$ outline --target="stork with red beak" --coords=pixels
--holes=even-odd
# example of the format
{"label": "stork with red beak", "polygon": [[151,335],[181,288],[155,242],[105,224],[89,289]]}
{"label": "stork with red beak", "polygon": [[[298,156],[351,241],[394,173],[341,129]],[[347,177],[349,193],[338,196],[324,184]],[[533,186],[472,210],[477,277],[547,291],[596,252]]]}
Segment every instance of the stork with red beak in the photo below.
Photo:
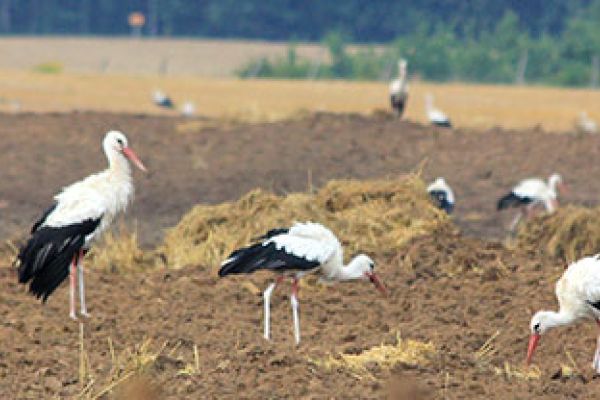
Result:
{"label": "stork with red beak", "polygon": [[[587,257],[571,264],[564,273],[556,285],[556,295],[559,305],[559,311],[539,311],[533,317],[530,324],[531,334],[527,354],[526,363],[530,363],[541,338],[547,331],[559,326],[563,326],[572,324],[583,319],[594,319],[600,326],[600,254],[592,257]],[[600,374],[600,337],[599,335],[593,362],[593,369]]]}
{"label": "stork with red beak", "polygon": [[264,235],[256,239],[256,243],[234,251],[222,264],[218,275],[222,277],[231,274],[248,274],[263,269],[269,270],[280,274],[276,281],[270,284],[264,292],[264,338],[270,340],[270,297],[276,286],[286,277],[290,277],[292,281],[291,302],[293,317],[295,343],[300,344],[300,328],[298,310],[298,280],[307,274],[318,271],[324,281],[370,280],[381,293],[387,294],[385,287],[374,272],[374,261],[366,255],[361,254],[353,258],[348,265],[344,266],[343,261],[343,249],[337,237],[326,227],[317,223],[295,223],[291,228],[279,228],[270,230]]}
{"label": "stork with red beak", "polygon": [[92,244],[111,223],[116,215],[125,210],[134,192],[129,161],[143,171],[147,170],[135,153],[128,145],[127,137],[119,131],[109,131],[103,141],[103,147],[109,165],[107,169],[66,187],[54,198],[55,202],[33,225],[29,239],[21,248],[16,260],[19,282],[23,284],[29,283],[29,291],[44,302],[66,278],[70,275],[70,317],[76,320],[75,303],[76,280],[79,280],[80,312],[82,316],[89,316],[86,306],[82,258]]}

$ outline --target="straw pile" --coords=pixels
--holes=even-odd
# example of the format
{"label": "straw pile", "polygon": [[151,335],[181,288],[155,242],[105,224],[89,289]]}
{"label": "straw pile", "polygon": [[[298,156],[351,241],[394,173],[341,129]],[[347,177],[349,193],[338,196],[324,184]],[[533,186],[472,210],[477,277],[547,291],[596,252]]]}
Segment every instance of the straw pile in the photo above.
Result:
{"label": "straw pile", "polygon": [[181,222],[167,233],[164,243],[158,250],[169,268],[179,268],[189,265],[202,265],[217,268],[222,260],[233,250],[248,243],[255,237],[274,227],[288,226],[296,221],[310,221],[323,223],[335,232],[347,248],[347,254],[363,251],[380,255],[393,254],[405,243],[416,236],[428,233],[449,222],[447,215],[431,204],[423,182],[416,174],[393,180],[354,181],[332,181],[315,194],[297,193],[283,197],[260,190],[254,190],[235,202],[212,205],[198,205],[182,218]]}
{"label": "straw pile", "polygon": [[524,225],[520,230],[517,239],[517,246],[526,250],[544,253],[553,257],[558,257],[570,262],[585,256],[600,253],[600,208],[590,208],[567,206],[550,215],[541,216]]}
{"label": "straw pile", "polygon": [[337,356],[330,356],[322,360],[309,360],[314,364],[329,371],[336,370],[346,370],[359,376],[370,376],[369,370],[375,367],[379,369],[388,371],[398,365],[403,364],[413,366],[424,366],[430,363],[436,354],[435,346],[431,343],[426,343],[414,340],[402,339],[398,333],[396,340],[396,344],[381,344],[365,351],[359,354],[340,354]]}

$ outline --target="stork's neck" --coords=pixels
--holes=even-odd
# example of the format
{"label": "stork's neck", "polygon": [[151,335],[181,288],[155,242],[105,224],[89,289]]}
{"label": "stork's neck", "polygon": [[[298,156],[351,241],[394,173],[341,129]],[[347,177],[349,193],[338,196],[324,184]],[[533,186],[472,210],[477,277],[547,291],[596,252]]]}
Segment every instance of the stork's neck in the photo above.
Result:
{"label": "stork's neck", "polygon": [[341,281],[361,279],[365,277],[364,264],[360,263],[358,259],[354,258],[345,266],[340,265],[337,271],[336,278]]}
{"label": "stork's neck", "polygon": [[555,312],[551,311],[547,312],[546,321],[546,328],[549,329],[561,326],[568,325],[572,323],[577,319],[575,315],[571,313],[560,310],[559,312]]}
{"label": "stork's neck", "polygon": [[131,168],[127,159],[120,153],[115,151],[110,151],[107,155],[109,165],[108,170],[111,175],[122,178],[126,179],[130,179],[131,175]]}

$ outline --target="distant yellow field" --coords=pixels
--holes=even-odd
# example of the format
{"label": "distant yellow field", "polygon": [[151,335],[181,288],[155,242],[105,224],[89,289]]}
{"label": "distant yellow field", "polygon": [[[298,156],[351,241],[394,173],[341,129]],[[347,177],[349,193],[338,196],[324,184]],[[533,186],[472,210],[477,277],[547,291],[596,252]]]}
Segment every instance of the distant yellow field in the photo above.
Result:
{"label": "distant yellow field", "polygon": [[[222,118],[235,118],[252,121],[272,121],[292,116],[303,110],[370,113],[378,109],[388,110],[387,84],[383,83],[332,81],[288,81],[213,79],[193,77],[169,77],[63,73],[55,74],[2,70],[0,74],[0,110],[13,111],[18,108],[22,111],[38,111],[101,110],[105,111],[168,114],[170,112],[157,109],[151,102],[151,91],[158,87],[171,95],[175,102],[193,101],[200,115]],[[457,127],[484,128],[495,126],[518,128],[540,125],[549,130],[570,130],[578,113],[585,110],[594,118],[600,120],[600,91],[549,88],[456,84],[436,84],[413,82],[410,88],[410,95],[406,118],[415,121],[425,121],[423,96],[429,92],[435,95],[436,105],[447,113]],[[16,107],[14,101],[18,101],[21,107]]]}

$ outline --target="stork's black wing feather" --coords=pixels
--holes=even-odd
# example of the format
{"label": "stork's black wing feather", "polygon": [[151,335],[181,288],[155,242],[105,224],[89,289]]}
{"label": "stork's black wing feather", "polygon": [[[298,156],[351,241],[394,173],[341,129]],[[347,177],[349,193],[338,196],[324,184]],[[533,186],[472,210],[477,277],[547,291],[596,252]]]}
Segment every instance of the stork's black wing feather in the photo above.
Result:
{"label": "stork's black wing feather", "polygon": [[289,270],[302,271],[309,271],[319,266],[321,262],[309,260],[305,258],[288,253],[282,248],[278,249],[275,243],[272,242],[265,245],[259,243],[234,251],[224,263],[219,271],[219,276],[223,277],[230,274],[252,273],[260,269],[266,269],[276,271],[285,271]]}
{"label": "stork's black wing feather", "polygon": [[101,218],[96,219],[90,219],[70,225],[59,227],[38,226],[26,244],[21,248],[17,258],[19,262],[18,272],[19,282],[24,284],[31,281],[29,288],[31,293],[45,302],[49,296],[69,274],[69,266],[75,256],[84,245],[86,236],[92,233],[99,225]]}
{"label": "stork's black wing feather", "polygon": [[500,210],[512,207],[518,207],[522,205],[530,204],[533,200],[532,198],[515,195],[514,191],[500,198],[497,204],[497,209]]}
{"label": "stork's black wing feather", "polygon": [[269,239],[275,236],[276,236],[283,234],[287,234],[289,232],[289,228],[275,228],[270,230],[261,236],[256,237],[251,240],[256,241]]}

